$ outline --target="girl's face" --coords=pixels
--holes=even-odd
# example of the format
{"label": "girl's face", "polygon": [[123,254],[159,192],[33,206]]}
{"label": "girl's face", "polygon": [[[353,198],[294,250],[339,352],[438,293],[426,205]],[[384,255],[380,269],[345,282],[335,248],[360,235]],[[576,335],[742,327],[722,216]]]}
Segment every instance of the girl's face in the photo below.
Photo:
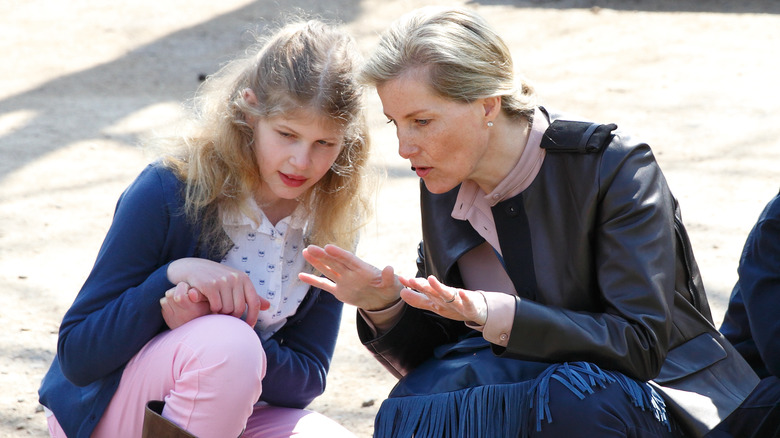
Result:
{"label": "girl's face", "polygon": [[344,134],[340,128],[316,111],[303,109],[288,115],[257,119],[254,123],[254,136],[255,154],[263,186],[258,201],[265,210],[277,207],[291,211],[297,203],[296,199],[312,188],[328,171],[338,156],[343,146]]}
{"label": "girl's face", "polygon": [[384,113],[395,126],[399,144],[399,155],[410,161],[418,176],[423,179],[428,190],[434,193],[445,193],[467,179],[479,179],[484,171],[480,165],[488,144],[484,104],[480,101],[469,103],[460,103],[445,99],[435,94],[428,84],[424,72],[411,70],[377,87],[377,91],[383,106]]}

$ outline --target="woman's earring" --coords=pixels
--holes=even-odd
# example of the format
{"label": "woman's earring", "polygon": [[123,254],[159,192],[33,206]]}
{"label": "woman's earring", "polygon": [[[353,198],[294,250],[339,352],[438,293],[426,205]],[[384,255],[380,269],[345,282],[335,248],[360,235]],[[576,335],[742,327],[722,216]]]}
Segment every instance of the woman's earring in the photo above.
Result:
{"label": "woman's earring", "polygon": [[487,124],[488,127],[492,127],[493,126],[493,122],[492,121],[488,121]]}

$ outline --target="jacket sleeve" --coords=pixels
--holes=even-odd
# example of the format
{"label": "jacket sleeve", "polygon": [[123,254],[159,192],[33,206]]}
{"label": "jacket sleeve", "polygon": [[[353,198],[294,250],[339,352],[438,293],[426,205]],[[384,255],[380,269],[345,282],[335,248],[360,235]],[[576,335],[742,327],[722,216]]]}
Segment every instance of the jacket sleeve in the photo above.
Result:
{"label": "jacket sleeve", "polygon": [[342,303],[331,294],[315,289],[311,289],[309,295],[313,301],[304,303],[297,314],[290,319],[275,335],[263,342],[267,360],[267,372],[263,382],[262,400],[274,405],[302,409],[325,391],[326,377],[335,348],[342,311]]}
{"label": "jacket sleeve", "polygon": [[[405,305],[402,316],[391,329],[376,338],[360,314],[357,318],[357,328],[359,337],[364,345],[383,366],[397,378],[401,378],[432,356],[435,348],[441,345],[457,341],[464,335],[473,331],[460,321],[451,320],[440,316],[434,313]],[[424,242],[418,246],[417,277],[427,277],[424,260]]]}
{"label": "jacket sleeve", "polygon": [[769,373],[775,376],[780,376],[780,324],[777,317],[777,311],[780,300],[780,195],[774,198],[767,206],[748,237],[742,255],[738,270],[739,277],[738,284],[742,294],[750,330],[759,353]]}
{"label": "jacket sleeve", "polygon": [[66,313],[61,324],[57,348],[59,364],[65,376],[76,385],[83,386],[102,378],[121,367],[145,344],[165,327],[158,301],[172,284],[167,279],[167,260],[164,256],[166,249],[173,244],[169,231],[172,215],[162,179],[154,167],[147,167],[119,199],[113,221],[100,250],[93,268],[71,307]]}
{"label": "jacket sleeve", "polygon": [[[671,308],[674,297],[675,266],[674,233],[674,200],[647,144],[626,149],[618,138],[600,158],[595,189],[583,188],[593,194],[586,204],[576,206],[580,210],[564,220],[571,222],[581,221],[586,224],[578,236],[569,236],[578,247],[570,247],[575,252],[588,248],[571,261],[568,254],[556,254],[552,266],[537,266],[536,270],[548,268],[564,278],[576,279],[566,292],[554,291],[545,293],[557,294],[564,306],[548,301],[518,299],[513,327],[505,354],[526,359],[552,362],[575,361],[588,361],[606,369],[616,370],[641,380],[650,380],[658,374],[667,354],[672,327]],[[541,220],[530,213],[530,220]],[[545,249],[534,248],[534,254]],[[581,274],[571,274],[581,269]],[[559,249],[567,247],[552,245]]]}

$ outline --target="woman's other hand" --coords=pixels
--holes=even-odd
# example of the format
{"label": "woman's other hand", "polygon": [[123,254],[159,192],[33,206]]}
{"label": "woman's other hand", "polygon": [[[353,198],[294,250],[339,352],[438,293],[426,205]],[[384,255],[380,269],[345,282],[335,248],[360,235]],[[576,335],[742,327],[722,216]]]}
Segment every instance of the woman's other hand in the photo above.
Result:
{"label": "woman's other hand", "polygon": [[398,277],[405,288],[401,291],[400,297],[408,304],[419,309],[429,310],[449,319],[465,321],[481,326],[485,324],[487,316],[487,305],[484,297],[481,292],[450,287],[440,283],[436,277],[430,276],[426,278],[410,278]]}
{"label": "woman's other hand", "polygon": [[315,245],[311,245],[302,251],[304,258],[316,269],[323,274],[326,278],[304,273],[299,273],[299,278],[306,283],[313,286],[329,292],[341,301],[365,310],[380,310],[386,308],[399,301],[399,292],[403,287],[394,273],[393,268],[389,266],[381,270],[365,262],[353,254],[334,245],[327,245],[323,248]]}
{"label": "woman's other hand", "polygon": [[246,321],[251,327],[256,324],[259,312],[269,308],[270,303],[258,295],[247,274],[214,261],[196,258],[184,258],[174,261],[169,265],[167,273],[168,278],[173,284],[185,283],[198,294],[202,296],[190,300],[194,302],[208,301],[211,313],[225,314],[240,318],[246,311]]}

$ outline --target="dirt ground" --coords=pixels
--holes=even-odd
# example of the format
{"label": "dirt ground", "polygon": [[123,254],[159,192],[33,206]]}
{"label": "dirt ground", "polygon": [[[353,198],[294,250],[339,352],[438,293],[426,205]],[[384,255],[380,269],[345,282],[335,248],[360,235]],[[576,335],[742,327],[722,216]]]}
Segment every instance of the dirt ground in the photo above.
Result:
{"label": "dirt ground", "polygon": [[[145,139],[171,129],[182,114],[178,103],[191,96],[201,74],[208,74],[248,44],[251,32],[275,23],[284,14],[300,9],[342,22],[368,52],[390,20],[423,3],[465,4],[481,12],[500,32],[512,47],[517,68],[534,82],[545,105],[604,122],[613,122],[650,142],[675,194],[679,198],[718,324],[724,312],[744,239],[763,206],[780,189],[780,88],[777,81],[780,58],[780,5],[777,1],[639,0],[611,1],[397,1],[375,0],[280,1],[262,0],[144,0],[109,2],[94,0],[2,0],[0,8],[0,266],[0,437],[47,436],[44,417],[37,401],[37,387],[54,354],[59,321],[88,274],[110,221],[117,196],[151,158],[142,148]],[[414,247],[419,239],[416,179],[396,153],[394,133],[385,125],[378,100],[373,93],[368,101],[375,148],[374,163],[387,174],[376,196],[376,215],[364,234],[358,253],[377,265],[392,264],[401,274],[414,274]],[[394,382],[358,342],[354,327],[355,309],[347,307],[326,393],[310,406],[342,422],[359,437],[371,437],[373,415]]]}

